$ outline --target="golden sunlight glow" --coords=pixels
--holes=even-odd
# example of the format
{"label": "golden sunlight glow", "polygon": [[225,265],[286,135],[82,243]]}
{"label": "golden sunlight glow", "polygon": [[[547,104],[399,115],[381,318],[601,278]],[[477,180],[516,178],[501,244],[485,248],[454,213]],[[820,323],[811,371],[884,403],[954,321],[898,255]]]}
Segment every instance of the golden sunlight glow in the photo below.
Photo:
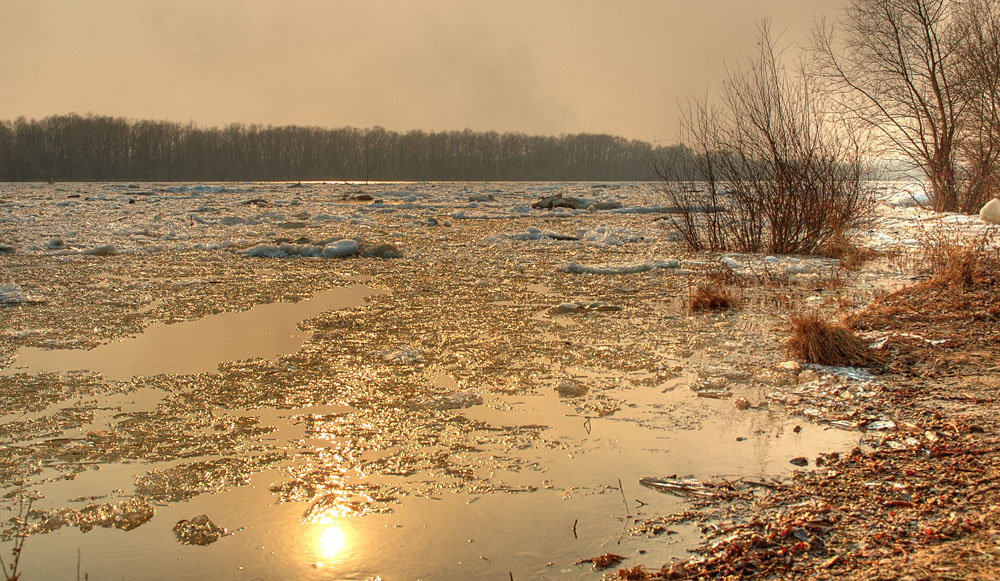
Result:
{"label": "golden sunlight glow", "polygon": [[343,531],[335,526],[327,526],[319,536],[319,550],[323,557],[329,559],[333,558],[345,547],[346,541]]}

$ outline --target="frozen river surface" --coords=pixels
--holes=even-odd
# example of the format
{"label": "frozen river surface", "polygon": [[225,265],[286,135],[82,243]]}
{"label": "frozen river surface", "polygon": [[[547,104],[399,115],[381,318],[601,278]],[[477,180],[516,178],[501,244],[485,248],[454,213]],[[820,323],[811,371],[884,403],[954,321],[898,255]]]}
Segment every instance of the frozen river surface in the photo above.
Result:
{"label": "frozen river surface", "polygon": [[[676,526],[671,534],[637,534],[641,520],[684,510],[684,501],[639,485],[641,477],[765,477],[786,475],[792,458],[848,449],[858,434],[806,421],[768,404],[771,391],[798,379],[774,367],[783,357],[768,301],[720,315],[691,313],[683,305],[720,257],[685,255],[670,235],[656,184],[249,183],[245,184],[0,184],[0,469],[4,521],[21,513],[30,531],[19,566],[24,578],[203,579],[553,579],[600,577],[578,561],[611,551],[653,568],[680,557],[701,538],[696,526]],[[837,266],[826,259],[779,257],[768,263],[808,283],[828,275]],[[576,198],[576,208],[532,209],[532,202],[557,194]],[[9,555],[12,520],[2,550]],[[737,269],[741,257],[724,257]]]}

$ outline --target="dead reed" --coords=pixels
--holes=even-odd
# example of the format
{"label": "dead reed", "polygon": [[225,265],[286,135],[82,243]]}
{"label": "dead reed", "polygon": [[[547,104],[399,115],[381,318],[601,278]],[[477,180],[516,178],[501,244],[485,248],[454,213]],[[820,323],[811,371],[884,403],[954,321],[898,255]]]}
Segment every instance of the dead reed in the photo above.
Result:
{"label": "dead reed", "polygon": [[991,252],[988,244],[991,237],[996,235],[996,229],[989,228],[973,236],[964,235],[957,229],[942,228],[935,231],[924,230],[920,240],[923,253],[923,269],[930,274],[928,284],[941,287],[957,287],[968,290],[984,277],[987,263],[997,259],[991,256]]}

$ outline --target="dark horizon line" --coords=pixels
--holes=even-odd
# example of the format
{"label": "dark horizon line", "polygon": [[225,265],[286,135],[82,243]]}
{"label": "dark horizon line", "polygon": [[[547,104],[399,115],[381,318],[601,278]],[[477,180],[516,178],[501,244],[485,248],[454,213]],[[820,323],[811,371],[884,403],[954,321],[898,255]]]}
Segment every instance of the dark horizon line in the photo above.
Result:
{"label": "dark horizon line", "polygon": [[40,117],[28,117],[22,114],[12,118],[0,119],[0,123],[12,123],[22,120],[31,123],[54,118],[107,119],[129,123],[143,122],[173,124],[203,130],[223,130],[229,127],[238,127],[268,129],[315,129],[325,131],[349,130],[368,131],[375,131],[379,130],[400,135],[411,133],[438,134],[460,133],[490,134],[520,136],[536,138],[557,138],[579,136],[592,136],[609,137],[647,145],[653,149],[666,149],[682,144],[679,140],[666,145],[656,145],[667,140],[659,139],[652,141],[605,132],[589,131],[554,133],[533,133],[519,130],[475,129],[468,127],[461,129],[390,129],[378,124],[366,127],[352,125],[330,126],[314,124],[278,124],[236,121],[224,124],[206,124],[190,119],[186,121],[145,117],[136,117],[88,112],[83,114],[72,111],[68,113],[53,113]]}

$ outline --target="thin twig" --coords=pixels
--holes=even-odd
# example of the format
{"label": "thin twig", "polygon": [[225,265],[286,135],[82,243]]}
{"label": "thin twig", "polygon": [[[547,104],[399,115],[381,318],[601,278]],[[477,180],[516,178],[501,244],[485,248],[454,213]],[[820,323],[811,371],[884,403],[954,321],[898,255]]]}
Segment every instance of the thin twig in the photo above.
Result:
{"label": "thin twig", "polygon": [[622,483],[620,478],[618,478],[619,489],[622,495],[623,501],[625,505],[627,516],[631,518],[631,515],[624,492]]}

